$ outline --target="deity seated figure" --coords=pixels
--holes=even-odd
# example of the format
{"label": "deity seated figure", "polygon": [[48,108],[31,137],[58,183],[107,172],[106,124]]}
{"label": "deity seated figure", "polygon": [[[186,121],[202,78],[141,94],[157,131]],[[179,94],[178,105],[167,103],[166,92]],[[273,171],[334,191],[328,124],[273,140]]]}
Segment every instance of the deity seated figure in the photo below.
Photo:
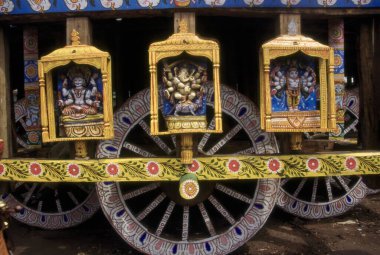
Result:
{"label": "deity seated figure", "polygon": [[82,119],[90,115],[97,115],[100,105],[99,97],[102,95],[98,92],[95,80],[97,77],[96,73],[92,75],[90,82],[91,88],[86,83],[85,74],[78,72],[71,74],[72,89],[68,87],[68,79],[64,78],[62,85],[61,98],[58,102],[59,107],[61,107],[61,114],[64,116],[69,116],[73,119]]}

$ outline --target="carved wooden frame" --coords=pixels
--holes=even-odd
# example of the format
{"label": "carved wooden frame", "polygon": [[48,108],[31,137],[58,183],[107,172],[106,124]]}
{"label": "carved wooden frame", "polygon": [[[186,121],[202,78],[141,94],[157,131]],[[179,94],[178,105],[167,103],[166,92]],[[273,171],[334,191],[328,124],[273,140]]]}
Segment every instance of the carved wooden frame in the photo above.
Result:
{"label": "carved wooden frame", "polygon": [[[42,138],[43,142],[73,141],[84,140],[100,140],[113,138],[113,121],[112,98],[111,62],[110,56],[108,52],[104,52],[92,46],[84,45],[72,45],[58,49],[47,55],[42,57],[38,63],[38,67],[40,90],[41,114]],[[55,68],[65,66],[71,62],[78,64],[83,64],[91,66],[100,70],[102,75],[103,89],[103,135],[95,137],[57,137],[56,132],[56,115],[54,110],[55,104],[52,73]]]}
{"label": "carved wooden frame", "polygon": [[173,133],[168,131],[159,131],[158,111],[159,99],[157,69],[157,65],[159,61],[166,58],[178,56],[184,52],[190,55],[195,56],[204,57],[211,61],[213,65],[214,93],[214,105],[215,129],[186,129],[186,133],[222,133],[222,121],[220,97],[220,92],[219,69],[220,65],[219,46],[215,41],[201,39],[196,35],[192,33],[188,33],[186,29],[180,29],[180,32],[174,34],[164,41],[152,43],[149,48],[149,62],[151,98],[151,135],[164,135]]}
{"label": "carved wooden frame", "polygon": [[[261,122],[261,128],[268,132],[328,132],[336,130],[335,93],[334,82],[334,53],[333,48],[322,44],[310,38],[299,35],[283,35],[262,45],[260,52],[260,100]],[[285,57],[298,52],[301,52],[308,56],[315,57],[319,59],[320,106],[320,110],[314,111],[278,112],[272,112],[270,84],[270,65],[271,61],[279,57]],[[298,126],[291,124],[293,120],[298,120],[301,124]]]}

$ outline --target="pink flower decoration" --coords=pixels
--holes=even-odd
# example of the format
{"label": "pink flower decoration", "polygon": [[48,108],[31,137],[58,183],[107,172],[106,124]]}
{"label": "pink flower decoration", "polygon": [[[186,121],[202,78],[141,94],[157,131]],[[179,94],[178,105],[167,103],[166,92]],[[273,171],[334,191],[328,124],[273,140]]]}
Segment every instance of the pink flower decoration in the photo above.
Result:
{"label": "pink flower decoration", "polygon": [[187,167],[190,172],[196,172],[198,171],[200,167],[200,163],[196,160],[194,159],[191,165],[188,165]]}
{"label": "pink flower decoration", "polygon": [[147,170],[149,174],[154,176],[159,174],[160,170],[160,169],[159,165],[155,162],[151,162],[153,161],[149,162],[148,162],[146,166],[146,170]]}
{"label": "pink flower decoration", "polygon": [[106,166],[106,169],[107,173],[111,176],[115,176],[119,174],[119,168],[118,164],[110,163]]}
{"label": "pink flower decoration", "polygon": [[67,166],[67,170],[70,176],[75,177],[81,176],[80,175],[81,172],[79,166],[76,164],[70,164]]}
{"label": "pink flower decoration", "polygon": [[309,158],[306,162],[306,166],[309,171],[316,172],[320,169],[320,163],[318,159],[316,158]]}
{"label": "pink flower decoration", "polygon": [[42,168],[40,164],[38,163],[32,162],[34,163],[30,163],[29,167],[29,171],[32,175],[37,176],[39,176],[42,172]]}
{"label": "pink flower decoration", "polygon": [[241,164],[240,164],[239,160],[235,159],[231,159],[227,162],[227,166],[229,170],[233,173],[237,173],[240,169],[241,168]]}
{"label": "pink flower decoration", "polygon": [[2,164],[0,164],[0,176],[4,175],[6,171],[6,166]]}
{"label": "pink flower decoration", "polygon": [[354,157],[347,157],[345,161],[345,168],[348,170],[354,171],[357,170],[359,164],[358,163],[357,159]]}
{"label": "pink flower decoration", "polygon": [[267,163],[267,166],[269,170],[276,173],[280,171],[281,169],[282,171],[282,165],[281,161],[276,158],[271,158],[273,159],[269,159]]}

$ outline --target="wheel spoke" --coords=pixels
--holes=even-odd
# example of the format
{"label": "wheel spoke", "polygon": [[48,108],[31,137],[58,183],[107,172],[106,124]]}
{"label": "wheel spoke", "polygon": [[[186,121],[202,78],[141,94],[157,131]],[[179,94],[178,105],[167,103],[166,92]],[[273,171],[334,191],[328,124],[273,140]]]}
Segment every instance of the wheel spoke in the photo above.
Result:
{"label": "wheel spoke", "polygon": [[170,202],[165,212],[163,217],[160,222],[160,223],[156,231],[156,235],[159,236],[160,236],[168,221],[172,213],[175,206],[175,202],[171,201]]}
{"label": "wheel spoke", "polygon": [[124,201],[138,196],[153,190],[158,188],[159,186],[159,184],[157,183],[152,183],[154,184],[150,184],[137,189],[129,192],[123,195],[123,199]]}
{"label": "wheel spoke", "polygon": [[222,192],[234,198],[244,202],[248,204],[250,204],[252,203],[252,199],[234,190],[223,185],[218,183],[217,185],[216,183],[216,189],[217,189]]}
{"label": "wheel spoke", "polygon": [[242,129],[242,126],[238,124],[233,128],[220,140],[208,151],[204,153],[207,155],[213,155],[218,151],[231,139]]}
{"label": "wheel spoke", "polygon": [[143,120],[139,122],[140,127],[144,130],[155,143],[168,155],[169,155],[173,152],[159,136],[151,136],[150,133],[150,128],[148,124]]}
{"label": "wheel spoke", "polygon": [[344,180],[341,176],[336,176],[336,178],[347,193],[351,190],[350,189]]}
{"label": "wheel spoke", "polygon": [[155,155],[137,146],[127,142],[126,141],[123,145],[123,149],[124,148],[133,152],[143,157],[155,157]]}
{"label": "wheel spoke", "polygon": [[24,184],[26,183],[24,182],[16,182],[14,187],[15,191],[17,189]]}
{"label": "wheel spoke", "polygon": [[57,209],[58,212],[61,213],[63,212],[61,203],[60,199],[56,199],[55,201]]}
{"label": "wheel spoke", "polygon": [[216,232],[212,223],[211,219],[210,219],[206,209],[203,203],[199,203],[198,206],[198,207],[200,211],[206,226],[211,236],[215,236],[216,234]]}
{"label": "wheel spoke", "polygon": [[[203,152],[203,149],[211,135],[211,133],[205,133],[202,137],[198,144],[198,151]],[[215,118],[213,118],[209,124],[208,129],[214,129],[215,127]]]}
{"label": "wheel spoke", "polygon": [[282,179],[281,182],[281,186],[283,186],[291,179],[289,178],[285,179]]}
{"label": "wheel spoke", "polygon": [[234,154],[242,155],[245,155],[256,154],[256,150],[255,147],[250,147],[250,148],[242,150]]}
{"label": "wheel spoke", "polygon": [[74,203],[75,205],[79,205],[79,201],[78,200],[73,193],[69,191],[68,193],[67,191],[67,194]]}
{"label": "wheel spoke", "polygon": [[37,183],[33,183],[32,187],[30,188],[26,194],[26,195],[23,201],[23,204],[27,204],[27,203],[30,199],[36,188],[38,184]]}
{"label": "wheel spoke", "polygon": [[189,230],[189,206],[184,206],[183,210],[183,214],[182,231],[182,241],[186,241],[188,240]]}
{"label": "wheel spoke", "polygon": [[149,204],[137,217],[136,219],[139,221],[141,221],[151,212],[164,200],[166,196],[165,193],[161,193],[160,195],[156,197],[156,199]]}
{"label": "wheel spoke", "polygon": [[174,146],[175,148],[177,144],[176,139],[176,135],[171,135],[171,139]]}
{"label": "wheel spoke", "polygon": [[294,197],[297,197],[305,184],[307,179],[305,178],[303,178],[297,188],[293,194]]}
{"label": "wheel spoke", "polygon": [[231,225],[235,224],[235,221],[228,211],[227,211],[213,195],[210,195],[209,199],[208,199],[211,203],[220,213]]}
{"label": "wheel spoke", "polygon": [[37,211],[41,212],[42,211],[43,201],[41,200],[38,202]]}
{"label": "wheel spoke", "polygon": [[331,186],[331,180],[332,178],[330,177],[326,177],[328,178],[325,178],[326,187],[328,195],[328,200],[331,201],[333,200],[333,198]]}
{"label": "wheel spoke", "polygon": [[314,203],[316,199],[317,190],[318,186],[318,178],[315,178],[313,184],[312,196],[311,201],[312,202]]}

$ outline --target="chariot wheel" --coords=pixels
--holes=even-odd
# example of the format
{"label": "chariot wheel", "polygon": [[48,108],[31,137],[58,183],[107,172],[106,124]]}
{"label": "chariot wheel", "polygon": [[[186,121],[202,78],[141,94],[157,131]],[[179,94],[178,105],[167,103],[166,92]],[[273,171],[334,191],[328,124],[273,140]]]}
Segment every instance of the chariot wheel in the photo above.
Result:
{"label": "chariot wheel", "polygon": [[[255,181],[238,181],[200,182],[200,193],[194,201],[188,202],[180,198],[178,190],[178,182],[168,182],[154,183],[150,182],[128,183],[98,183],[97,190],[101,206],[105,215],[116,231],[129,245],[142,252],[149,254],[227,254],[241,246],[253,236],[264,225],[276,202],[279,181],[274,179],[262,179]],[[226,86],[222,86],[222,106],[224,122],[224,134],[205,134],[198,137],[198,155],[207,155],[233,153],[237,154],[252,153],[260,154],[277,152],[277,145],[273,135],[262,132],[259,127],[258,109],[245,97]],[[98,147],[97,158],[113,158],[130,156],[151,157],[159,155],[175,155],[176,136],[153,137],[149,136],[149,90],[143,90],[127,101],[115,114],[115,136],[113,140],[101,142]],[[206,86],[208,107],[212,107],[211,100],[213,92],[212,86]],[[214,121],[208,120],[209,125],[214,125]]]}
{"label": "chariot wheel", "polygon": [[287,212],[300,217],[308,219],[319,219],[337,216],[345,213],[361,202],[365,197],[367,195],[368,189],[360,176],[330,176],[332,177],[308,178],[301,178],[283,179],[281,182],[277,205]]}
{"label": "chariot wheel", "polygon": [[[0,196],[5,201],[12,207],[19,205],[23,208],[20,212],[11,214],[13,218],[27,225],[47,229],[62,229],[72,227],[79,224],[92,217],[99,207],[97,196],[95,189],[95,185],[91,184],[81,184],[45,183],[16,182],[11,184],[10,193],[5,193]],[[27,114],[24,98],[15,104],[15,114],[16,128],[20,131],[25,130],[26,124],[24,119]],[[25,132],[20,132],[23,134],[17,136],[17,143],[23,148],[28,149],[28,145],[26,141]],[[57,144],[55,157],[65,154],[65,150],[62,148],[63,144]]]}
{"label": "chariot wheel", "polygon": [[11,189],[10,193],[1,194],[1,198],[12,208],[19,204],[23,207],[20,212],[11,214],[13,218],[27,225],[47,229],[62,229],[72,227],[79,224],[92,217],[99,207],[99,205],[94,184],[72,184],[50,183],[38,183],[16,182]]}

